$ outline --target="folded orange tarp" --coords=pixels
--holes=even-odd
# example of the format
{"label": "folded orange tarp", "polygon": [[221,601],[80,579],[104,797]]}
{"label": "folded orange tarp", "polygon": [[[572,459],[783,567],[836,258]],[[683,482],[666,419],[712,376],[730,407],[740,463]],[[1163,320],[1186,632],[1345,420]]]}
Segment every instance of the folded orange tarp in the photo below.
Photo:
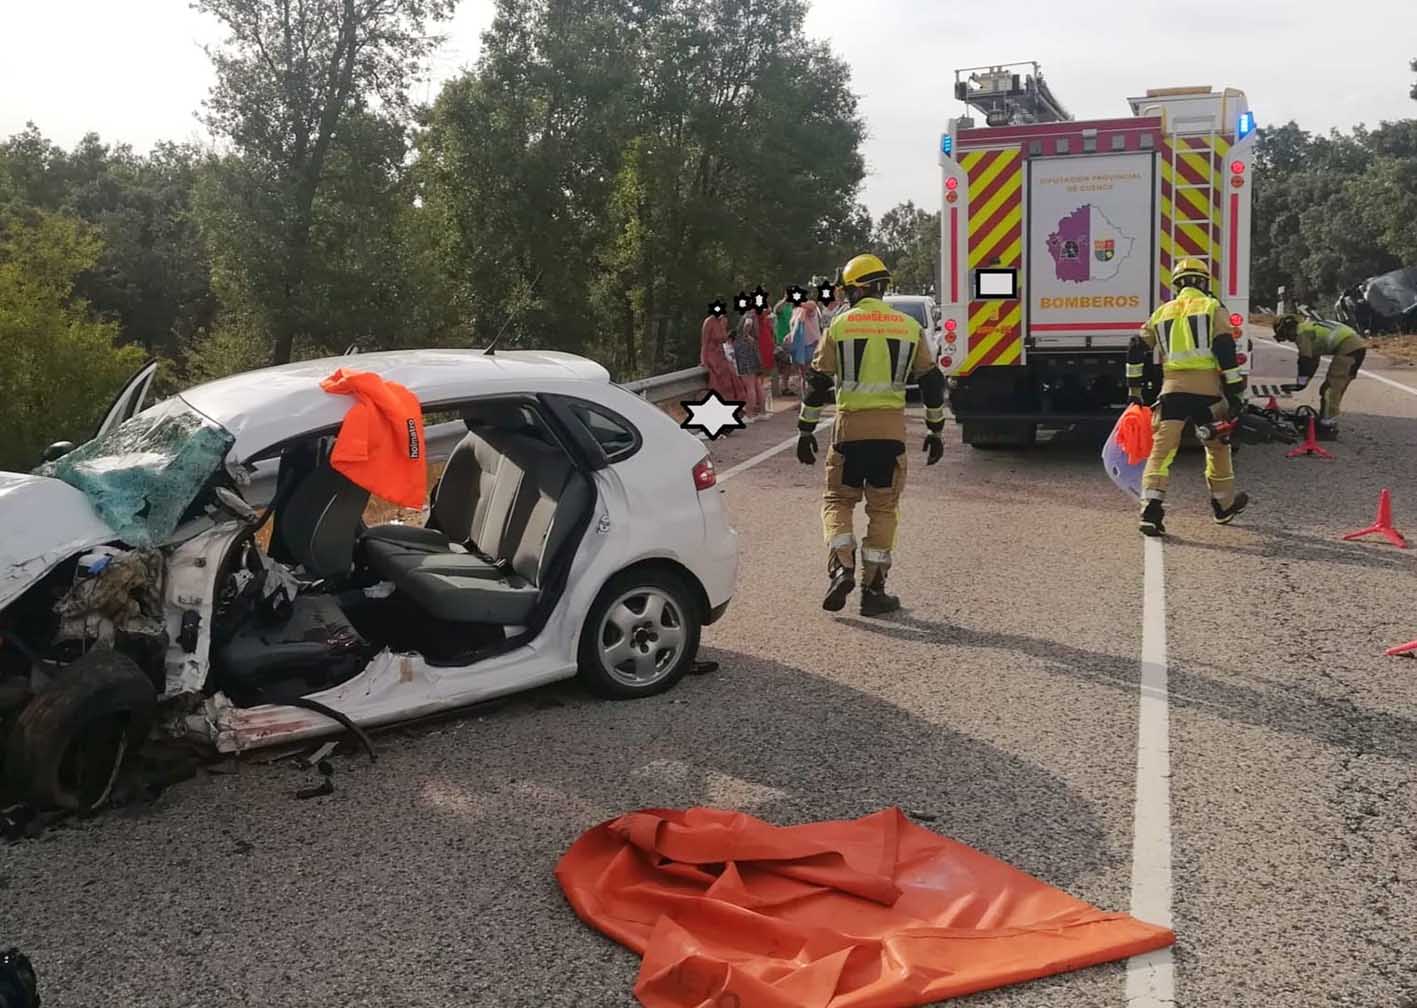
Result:
{"label": "folded orange tarp", "polygon": [[699,808],[634,812],[594,828],[578,839],[555,869],[562,890],[581,920],[644,956],[634,993],[646,1008],[906,1008],[1133,956],[1172,945],[1174,933],[1121,914],[1104,912],[974,849],[915,825],[893,808],[859,819],[778,828],[741,813]]}
{"label": "folded orange tarp", "polygon": [[321,382],[321,388],[328,393],[354,396],[357,401],[345,416],[331,453],[330,465],[355,484],[388,501],[410,508],[422,508],[427,496],[426,448],[421,404],[409,388],[372,373],[341,368]]}

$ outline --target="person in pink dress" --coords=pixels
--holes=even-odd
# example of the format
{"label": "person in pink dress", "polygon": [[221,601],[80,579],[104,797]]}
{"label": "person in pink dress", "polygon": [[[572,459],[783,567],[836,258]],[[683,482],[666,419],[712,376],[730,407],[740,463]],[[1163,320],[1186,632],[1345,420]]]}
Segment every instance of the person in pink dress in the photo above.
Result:
{"label": "person in pink dress", "polygon": [[708,387],[723,400],[741,402],[746,398],[744,387],[735,366],[724,350],[732,341],[734,336],[729,327],[725,305],[721,302],[714,302],[710,307],[701,329],[701,351],[700,364],[708,371]]}

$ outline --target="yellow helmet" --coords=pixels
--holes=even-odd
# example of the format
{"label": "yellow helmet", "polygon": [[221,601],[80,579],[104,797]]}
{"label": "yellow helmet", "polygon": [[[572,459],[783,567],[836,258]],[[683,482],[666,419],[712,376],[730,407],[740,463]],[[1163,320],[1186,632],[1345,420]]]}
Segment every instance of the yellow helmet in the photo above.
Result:
{"label": "yellow helmet", "polygon": [[1196,258],[1187,257],[1180,260],[1174,267],[1172,277],[1173,285],[1179,287],[1184,279],[1198,279],[1203,281],[1208,285],[1211,281],[1210,270],[1204,262]]}
{"label": "yellow helmet", "polygon": [[879,258],[871,254],[861,254],[849,261],[843,269],[841,275],[842,282],[849,287],[864,287],[879,281],[888,281],[891,273]]}

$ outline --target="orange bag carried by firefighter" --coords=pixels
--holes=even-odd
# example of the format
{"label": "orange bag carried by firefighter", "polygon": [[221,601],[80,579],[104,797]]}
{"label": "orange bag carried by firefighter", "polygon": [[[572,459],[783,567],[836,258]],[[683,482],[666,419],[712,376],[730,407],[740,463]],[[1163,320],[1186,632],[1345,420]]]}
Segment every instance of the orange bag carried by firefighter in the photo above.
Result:
{"label": "orange bag carried by firefighter", "polygon": [[896,808],[857,819],[779,828],[741,813],[698,807],[687,811],[648,809],[592,828],[575,842],[555,870],[564,894],[581,920],[644,957],[633,993],[648,1008],[908,1008],[1142,954],[1174,944],[1173,932],[1120,913],[1106,913],[976,850],[912,823]]}
{"label": "orange bag carried by firefighter", "polygon": [[1151,408],[1134,403],[1128,406],[1119,420],[1117,427],[1117,440],[1126,453],[1128,463],[1134,465],[1147,459],[1151,453],[1153,434],[1153,418]]}
{"label": "orange bag carried by firefighter", "polygon": [[397,383],[386,381],[377,374],[341,368],[320,384],[326,392],[353,396],[358,400],[345,417],[331,453],[331,467],[375,496],[405,507],[422,508],[427,498],[426,448],[421,404],[411,391]]}

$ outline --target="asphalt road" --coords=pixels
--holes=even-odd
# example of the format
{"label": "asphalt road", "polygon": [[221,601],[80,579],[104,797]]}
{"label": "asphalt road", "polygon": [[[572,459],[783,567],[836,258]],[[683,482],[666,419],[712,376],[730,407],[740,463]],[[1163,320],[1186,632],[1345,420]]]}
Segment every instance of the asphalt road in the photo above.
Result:
{"label": "asphalt road", "polygon": [[[1093,441],[1065,439],[1025,453],[966,449],[951,426],[944,460],[927,470],[915,439],[892,586],[907,608],[885,621],[820,611],[825,559],[817,513],[823,467],[802,467],[788,450],[735,472],[733,468],[792,435],[790,412],[711,445],[742,542],[744,578],[727,617],[705,633],[705,652],[723,667],[648,702],[606,705],[567,685],[526,695],[491,712],[379,736],[380,762],[339,758],[332,797],[295,802],[310,773],[248,761],[234,775],[201,775],[145,805],[0,850],[0,943],[20,944],[37,961],[47,1006],[629,1006],[639,959],[578,923],[551,876],[556,860],[585,828],[640,807],[730,806],[781,824],[861,815],[892,805],[936,818],[927,824],[1106,909],[1128,910],[1132,901],[1145,565],[1133,507],[1103,476]],[[1177,1005],[1417,1007],[1417,664],[1381,652],[1417,636],[1417,553],[1337,538],[1371,522],[1380,488],[1392,488],[1398,525],[1417,541],[1417,395],[1365,378],[1354,383],[1336,461],[1285,460],[1282,446],[1246,447],[1236,462],[1252,508],[1228,529],[1211,524],[1198,451],[1183,453],[1175,468],[1163,562],[1170,776],[1142,783],[1170,801],[1169,895]],[[969,1006],[1124,1006],[1127,968],[1119,963],[963,999]],[[1291,380],[1293,355],[1262,348],[1255,375]],[[1417,368],[1381,372],[1417,391]]]}

